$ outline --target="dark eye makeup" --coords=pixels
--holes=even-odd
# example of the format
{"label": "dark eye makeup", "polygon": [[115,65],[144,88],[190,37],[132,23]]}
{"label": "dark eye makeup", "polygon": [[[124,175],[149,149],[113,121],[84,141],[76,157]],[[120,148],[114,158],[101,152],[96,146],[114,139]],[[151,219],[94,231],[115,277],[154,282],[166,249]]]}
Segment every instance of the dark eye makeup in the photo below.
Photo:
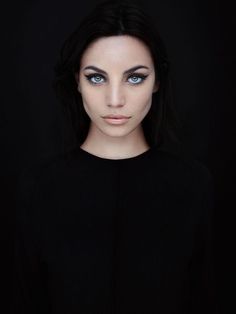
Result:
{"label": "dark eye makeup", "polygon": [[[85,75],[86,78],[91,84],[96,85],[97,85],[105,81],[107,79],[104,76],[98,73],[91,73],[93,74],[89,74]],[[134,73],[130,75],[129,75],[127,79],[128,81],[131,78],[135,78],[135,81],[131,82],[131,85],[137,85],[142,84],[144,80],[149,76],[144,74],[138,73]],[[95,81],[92,80],[94,77]],[[102,79],[104,81],[101,81],[101,77]],[[139,81],[136,80],[140,79],[139,80]]]}

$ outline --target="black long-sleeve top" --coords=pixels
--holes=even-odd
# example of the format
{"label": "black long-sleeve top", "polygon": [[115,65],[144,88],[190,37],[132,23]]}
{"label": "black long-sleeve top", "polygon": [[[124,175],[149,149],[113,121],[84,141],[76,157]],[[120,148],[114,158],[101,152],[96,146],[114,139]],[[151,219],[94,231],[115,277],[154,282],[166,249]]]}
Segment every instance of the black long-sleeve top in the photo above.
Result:
{"label": "black long-sleeve top", "polygon": [[151,313],[164,314],[190,314],[217,313],[214,289],[213,265],[211,261],[212,227],[212,216],[214,205],[214,190],[212,177],[207,167],[198,161],[171,153],[154,147],[137,156],[123,159],[109,159],[98,157],[78,147],[69,153],[43,163],[24,172],[19,181],[18,206],[17,210],[15,252],[18,285],[17,306],[17,313],[90,314],[147,314]]}

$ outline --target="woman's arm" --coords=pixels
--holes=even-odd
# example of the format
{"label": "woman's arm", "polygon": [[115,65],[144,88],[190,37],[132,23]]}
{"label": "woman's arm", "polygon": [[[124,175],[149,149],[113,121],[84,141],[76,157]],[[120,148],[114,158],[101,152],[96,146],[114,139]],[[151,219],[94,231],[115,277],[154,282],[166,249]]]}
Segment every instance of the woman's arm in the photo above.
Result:
{"label": "woman's arm", "polygon": [[16,302],[16,313],[20,313],[24,314],[31,313],[48,313],[49,309],[48,302],[47,289],[43,265],[40,261],[40,247],[38,235],[38,229],[37,222],[34,216],[34,208],[37,204],[36,191],[36,185],[33,181],[33,176],[29,175],[28,171],[25,171],[20,177],[18,186],[16,218],[15,239],[15,245],[14,249],[15,255],[15,265],[17,289]]}
{"label": "woman's arm", "polygon": [[213,256],[213,221],[214,207],[214,184],[211,176],[207,182],[204,193],[201,220],[197,226],[196,243],[190,274],[190,285],[191,289],[190,294],[190,314],[218,314],[219,310],[217,305],[216,284],[216,280]]}

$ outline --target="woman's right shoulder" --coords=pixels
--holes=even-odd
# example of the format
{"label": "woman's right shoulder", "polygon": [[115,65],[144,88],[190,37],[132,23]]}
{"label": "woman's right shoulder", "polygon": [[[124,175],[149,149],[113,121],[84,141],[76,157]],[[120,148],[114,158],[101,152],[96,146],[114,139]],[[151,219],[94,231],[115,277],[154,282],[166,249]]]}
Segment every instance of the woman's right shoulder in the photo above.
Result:
{"label": "woman's right shoulder", "polygon": [[19,170],[17,181],[17,195],[22,197],[26,197],[33,193],[34,190],[39,186],[50,185],[50,182],[55,181],[59,178],[66,175],[68,171],[68,163],[73,155],[75,148],[69,151],[65,152],[64,151],[51,154],[45,154],[36,160],[25,165]]}
{"label": "woman's right shoulder", "polygon": [[58,167],[62,160],[62,158],[61,154],[57,155],[45,155],[38,159],[28,163],[28,164],[23,166],[19,171],[18,176],[18,185],[30,188],[31,187],[38,181],[42,179],[46,176],[56,167]]}
{"label": "woman's right shoulder", "polygon": [[70,186],[74,184],[70,179],[74,170],[74,166],[70,166],[74,155],[73,152],[68,153],[62,152],[61,153],[49,154],[42,156],[33,162],[29,163],[20,170],[18,174],[16,186],[16,225],[24,225],[34,221],[33,225],[37,225],[37,221],[41,221],[42,217],[46,217],[48,210],[55,210],[50,206],[54,206],[54,203],[58,198],[63,199],[64,195],[69,192]]}

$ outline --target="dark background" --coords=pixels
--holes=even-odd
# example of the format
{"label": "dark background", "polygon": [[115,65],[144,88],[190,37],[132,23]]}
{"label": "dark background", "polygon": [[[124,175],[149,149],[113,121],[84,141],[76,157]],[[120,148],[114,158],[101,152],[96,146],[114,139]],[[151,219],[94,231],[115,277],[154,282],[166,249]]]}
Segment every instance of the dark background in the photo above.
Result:
{"label": "dark background", "polygon": [[[234,45],[236,28],[233,8],[227,1],[181,0],[176,1],[166,0],[153,1],[147,0],[138,2],[144,4],[147,12],[154,17],[166,45],[171,63],[176,107],[184,127],[181,135],[185,146],[192,156],[205,164],[209,169],[214,177],[216,189],[216,198],[214,240],[214,257],[216,268],[217,295],[222,313],[235,313],[233,306],[235,291],[232,279],[235,267],[232,258],[235,246],[233,242],[234,230],[233,212],[236,207],[234,202],[235,182],[234,154],[235,128],[233,110],[235,103],[234,85],[235,81],[235,49]],[[1,303],[2,308],[6,307],[3,313],[10,313],[13,309],[15,290],[13,266],[13,247],[16,183],[19,172],[26,166],[39,160],[45,156],[60,152],[63,147],[63,123],[62,112],[51,87],[53,68],[62,43],[66,36],[75,28],[82,17],[89,12],[98,1],[54,1],[18,1],[14,0],[1,5],[1,99],[0,123],[1,133],[1,158],[0,169],[2,186],[1,191],[1,272],[0,276],[4,294]]]}

